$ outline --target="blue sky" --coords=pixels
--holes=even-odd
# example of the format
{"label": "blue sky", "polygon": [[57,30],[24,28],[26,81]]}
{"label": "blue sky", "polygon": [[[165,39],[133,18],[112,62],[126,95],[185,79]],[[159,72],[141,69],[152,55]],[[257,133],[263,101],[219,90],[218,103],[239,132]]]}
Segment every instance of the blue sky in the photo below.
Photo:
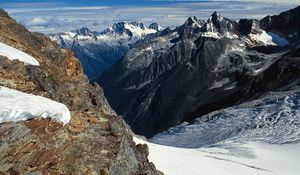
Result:
{"label": "blue sky", "polygon": [[275,14],[295,7],[300,4],[299,0],[264,0],[263,2],[259,0],[204,0],[116,0],[6,0],[4,1],[0,0],[0,6],[9,12],[9,14],[32,31],[37,31],[47,33],[53,33],[73,30],[85,26],[97,31],[100,31],[119,21],[139,21],[148,24],[153,22],[157,22],[164,27],[175,27],[181,24],[190,16],[196,16],[203,19],[207,19],[212,12],[217,11],[224,16],[236,20],[242,18],[254,18],[259,19],[269,14]]}

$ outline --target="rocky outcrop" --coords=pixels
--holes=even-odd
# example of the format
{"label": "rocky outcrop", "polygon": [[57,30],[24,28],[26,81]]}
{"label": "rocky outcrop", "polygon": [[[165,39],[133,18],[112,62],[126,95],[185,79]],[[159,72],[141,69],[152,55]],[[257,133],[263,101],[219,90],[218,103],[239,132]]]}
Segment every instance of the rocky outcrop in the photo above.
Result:
{"label": "rocky outcrop", "polygon": [[0,174],[100,174],[104,175],[115,174],[150,174],[162,174],[156,170],[154,165],[147,160],[147,147],[135,144],[132,139],[132,133],[121,117],[116,116],[115,112],[111,109],[104,96],[101,87],[89,84],[87,78],[83,73],[81,65],[73,55],[71,51],[60,49],[58,45],[42,34],[38,33],[31,33],[8,16],[6,12],[2,10],[0,12],[0,41],[25,52],[35,57],[39,62],[41,66],[30,66],[18,61],[11,61],[4,57],[0,57],[0,85],[17,90],[42,96],[55,100],[67,105],[72,115],[70,123],[64,126],[60,123],[47,119],[33,120],[21,122],[0,123]]}
{"label": "rocky outcrop", "polygon": [[300,22],[299,24],[300,16],[300,6],[299,6],[295,8],[279,14],[280,15],[268,16],[264,18],[260,21],[260,26],[267,31],[270,31],[284,36],[290,40],[299,40],[300,36]]}

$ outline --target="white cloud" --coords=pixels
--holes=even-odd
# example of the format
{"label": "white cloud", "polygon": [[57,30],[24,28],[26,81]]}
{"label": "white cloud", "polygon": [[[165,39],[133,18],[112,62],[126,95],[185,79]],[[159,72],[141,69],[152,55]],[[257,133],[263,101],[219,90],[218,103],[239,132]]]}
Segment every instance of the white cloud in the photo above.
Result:
{"label": "white cloud", "polygon": [[37,31],[49,33],[67,31],[73,30],[85,26],[93,30],[100,31],[106,28],[115,22],[122,21],[139,21],[148,24],[153,22],[157,22],[161,25],[165,27],[169,26],[174,27],[181,25],[189,16],[196,16],[203,19],[207,19],[214,11],[218,11],[225,17],[235,20],[242,18],[261,18],[267,15],[272,15],[295,7],[295,5],[285,4],[264,3],[250,2],[236,2],[232,1],[224,2],[219,1],[213,2],[204,1],[206,2],[185,2],[171,3],[166,5],[154,6],[120,6],[108,7],[104,6],[86,7],[54,7],[43,9],[38,8],[8,9],[8,11],[13,17],[33,31]]}
{"label": "white cloud", "polygon": [[[268,3],[274,3],[287,4],[285,3],[294,4],[300,4],[299,1],[300,0],[265,0],[262,2]],[[151,0],[149,1],[164,2],[203,2],[203,0]],[[209,2],[214,2],[212,1],[218,2],[216,1],[222,2],[237,1],[254,2],[261,2],[263,1],[261,0],[209,0]]]}
{"label": "white cloud", "polygon": [[44,25],[48,23],[49,19],[48,19],[41,17],[35,17],[26,22],[26,25],[30,25],[35,26],[40,25]]}

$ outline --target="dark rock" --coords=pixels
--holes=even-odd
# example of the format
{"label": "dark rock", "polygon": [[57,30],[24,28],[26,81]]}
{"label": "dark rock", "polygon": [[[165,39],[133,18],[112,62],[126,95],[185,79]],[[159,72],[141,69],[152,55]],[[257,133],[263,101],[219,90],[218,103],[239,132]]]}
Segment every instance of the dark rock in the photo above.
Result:
{"label": "dark rock", "polygon": [[279,33],[284,35],[291,40],[299,40],[300,34],[300,22],[299,24],[300,16],[300,6],[297,7],[293,9],[279,14],[280,15],[268,16],[264,18],[260,21],[260,25],[264,30]]}
{"label": "dark rock", "polygon": [[[164,40],[169,35],[156,35],[147,42],[143,42],[129,51],[123,59],[106,72],[97,80],[102,86],[110,104],[117,113],[122,115],[135,133],[149,137],[185,121],[191,122],[196,118],[213,111],[235,105],[251,98],[255,98],[265,92],[276,90],[290,83],[297,81],[299,74],[298,67],[300,63],[297,56],[292,56],[298,54],[297,44],[291,44],[287,47],[281,48],[257,41],[248,34],[259,35],[264,32],[260,26],[260,22],[256,20],[242,20],[238,23],[223,17],[215,11],[203,26],[195,25],[196,18],[191,17],[181,26],[172,31],[175,37],[171,39],[172,46],[157,50],[154,46],[163,44],[155,41]],[[205,36],[206,32],[213,32],[217,37]],[[148,47],[153,49],[149,52],[141,51]],[[254,41],[248,43],[252,38]]]}

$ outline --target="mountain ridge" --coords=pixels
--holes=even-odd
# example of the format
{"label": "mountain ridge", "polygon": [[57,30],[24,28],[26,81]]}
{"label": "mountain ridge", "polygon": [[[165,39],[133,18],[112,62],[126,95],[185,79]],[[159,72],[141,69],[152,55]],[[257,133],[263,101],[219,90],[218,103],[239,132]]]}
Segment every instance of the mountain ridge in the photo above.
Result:
{"label": "mountain ridge", "polygon": [[[20,59],[9,58],[0,52],[0,90],[2,96],[5,91],[2,87],[6,87],[26,96],[47,98],[65,105],[49,111],[55,118],[63,114],[54,114],[55,110],[61,112],[60,108],[72,115],[68,123],[70,116],[66,115],[67,120],[62,121],[66,124],[51,119],[51,115],[44,113],[32,116],[34,114],[24,114],[33,120],[10,122],[4,122],[0,124],[0,174],[68,174],[72,173],[83,174],[147,174],[160,175],[153,164],[147,160],[147,145],[136,145],[132,138],[132,132],[121,117],[117,116],[108,103],[100,86],[96,84],[89,84],[88,79],[84,74],[81,65],[70,50],[61,49],[57,44],[41,33],[31,33],[24,27],[8,16],[4,10],[0,10],[0,42],[17,49],[19,53],[25,53],[34,58],[40,64],[26,64]],[[8,112],[1,109],[1,118],[9,117],[7,113],[16,119],[22,113],[16,109]],[[20,101],[22,109],[35,108],[48,104],[34,106],[25,100]],[[44,109],[36,109],[37,112]],[[10,56],[18,53],[14,52]]]}
{"label": "mountain ridge", "polygon": [[55,41],[63,48],[70,48],[75,54],[75,55],[80,61],[83,66],[84,71],[91,80],[94,77],[99,76],[103,71],[107,69],[124,56],[127,51],[138,41],[146,37],[146,35],[160,31],[162,29],[157,23],[153,23],[146,27],[143,23],[135,22],[117,22],[110,27],[102,31],[103,32],[92,31],[85,27],[69,32],[65,32],[56,34],[49,34],[50,38]]}
{"label": "mountain ridge", "polygon": [[[286,71],[294,64],[299,65],[292,49],[297,53],[297,39],[280,34],[284,31],[263,30],[260,26],[261,21],[253,20],[241,20],[237,22],[225,18],[214,12],[202,26],[192,24],[197,20],[190,18],[181,26],[160,35],[159,33],[149,40],[140,43],[127,52],[124,58],[95,80],[101,84],[110,103],[117,113],[122,114],[127,122],[136,133],[150,137],[184,121],[191,121],[195,118],[215,110],[237,104],[249,98],[271,90],[275,90],[290,81],[296,81],[298,73],[297,68],[290,74],[294,75],[289,78]],[[294,61],[287,58],[295,57]],[[300,14],[295,13],[296,18]],[[296,11],[291,9],[290,13]]]}

